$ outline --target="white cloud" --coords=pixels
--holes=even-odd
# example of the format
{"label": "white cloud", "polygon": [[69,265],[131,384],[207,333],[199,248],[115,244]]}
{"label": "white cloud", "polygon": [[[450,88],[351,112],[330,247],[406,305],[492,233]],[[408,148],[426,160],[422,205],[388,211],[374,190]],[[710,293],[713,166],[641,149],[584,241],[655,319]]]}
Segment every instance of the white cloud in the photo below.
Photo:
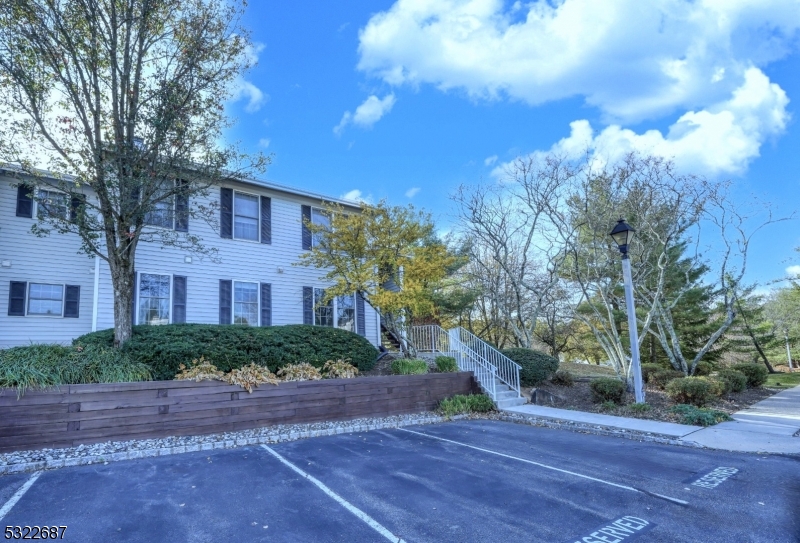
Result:
{"label": "white cloud", "polygon": [[264,103],[268,100],[269,96],[264,94],[261,90],[252,83],[240,76],[235,80],[232,92],[231,102],[238,102],[239,100],[246,99],[245,111],[249,113],[253,113],[259,110]]}
{"label": "white cloud", "polygon": [[494,99],[507,97],[534,105],[569,97],[582,96],[588,104],[598,107],[609,123],[658,117],[678,110],[699,109],[721,101],[743,82],[747,70],[753,66],[762,66],[791,52],[800,28],[800,11],[795,0],[617,0],[610,2],[583,0],[536,1],[509,5],[503,0],[398,0],[387,10],[373,15],[359,35],[359,69],[392,85],[431,84],[445,91],[457,88],[478,99]]}
{"label": "white cloud", "polygon": [[[663,156],[674,160],[677,166],[684,170],[707,175],[740,173],[746,169],[750,161],[759,156],[760,146],[766,140],[781,133],[790,119],[786,109],[788,99],[784,91],[757,68],[746,70],[743,84],[733,92],[730,98],[701,110],[687,112],[668,128],[666,135],[657,130],[649,130],[641,134],[614,124],[596,132],[587,120],[572,121],[570,135],[553,145],[547,152],[575,158],[588,151],[605,162],[611,162],[632,151]],[[492,171],[495,176],[502,176],[508,164],[501,164]],[[533,154],[542,154],[546,151],[538,151]]]}
{"label": "white cloud", "polygon": [[[258,111],[265,102],[269,101],[269,95],[264,94],[256,85],[246,80],[240,74],[233,83],[232,93],[230,101],[234,103],[246,98],[245,112],[252,113]],[[246,63],[250,66],[257,64],[261,52],[266,46],[260,43],[254,43],[243,50],[243,56]]]}
{"label": "white cloud", "polygon": [[372,203],[373,199],[371,195],[365,195],[358,189],[354,189],[350,191],[339,196],[341,199],[348,200],[356,202]]}
{"label": "white cloud", "polygon": [[369,96],[363,103],[356,108],[355,113],[348,111],[345,112],[339,124],[333,129],[335,134],[339,135],[348,124],[354,124],[364,128],[370,128],[387,113],[391,110],[396,101],[395,95],[392,93],[381,99],[374,95]]}
{"label": "white cloud", "polygon": [[412,187],[406,191],[405,196],[409,198],[412,198],[421,191],[421,188],[417,187]]}
{"label": "white cloud", "polygon": [[795,277],[800,276],[800,265],[794,265],[786,268],[786,274],[791,277]]}
{"label": "white cloud", "polygon": [[494,164],[498,159],[498,155],[493,155],[491,156],[486,158],[484,161],[485,166],[490,166]]}
{"label": "white cloud", "polygon": [[264,148],[268,148],[271,142],[271,140],[267,138],[263,138],[259,140],[258,144],[259,146]]}

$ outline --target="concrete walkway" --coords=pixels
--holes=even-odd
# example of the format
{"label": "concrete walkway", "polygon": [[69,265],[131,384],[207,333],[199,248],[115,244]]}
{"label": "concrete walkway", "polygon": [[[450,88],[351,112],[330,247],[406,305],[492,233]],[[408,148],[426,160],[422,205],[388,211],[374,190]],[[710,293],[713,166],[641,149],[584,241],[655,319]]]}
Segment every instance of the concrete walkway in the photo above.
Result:
{"label": "concrete walkway", "polygon": [[507,408],[503,411],[529,417],[589,425],[611,430],[623,430],[649,433],[689,444],[696,444],[707,448],[733,451],[787,454],[800,454],[800,385],[774,395],[732,415],[734,421],[721,423],[708,428],[671,423],[552,408],[530,404]]}

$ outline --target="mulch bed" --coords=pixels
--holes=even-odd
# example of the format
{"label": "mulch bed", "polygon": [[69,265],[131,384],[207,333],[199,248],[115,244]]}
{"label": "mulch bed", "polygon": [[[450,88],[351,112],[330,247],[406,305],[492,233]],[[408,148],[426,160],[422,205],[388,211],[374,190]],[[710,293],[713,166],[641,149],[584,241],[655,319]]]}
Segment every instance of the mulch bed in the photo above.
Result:
{"label": "mulch bed", "polygon": [[[543,383],[536,387],[552,394],[558,398],[552,407],[651,420],[679,423],[681,416],[668,410],[675,405],[666,395],[664,391],[653,388],[646,388],[646,403],[652,406],[650,410],[644,412],[634,411],[627,406],[635,402],[632,394],[626,395],[625,401],[626,405],[616,407],[612,409],[607,409],[592,400],[592,394],[589,387],[590,379],[580,379],[571,387],[556,386],[548,382]],[[760,388],[762,389],[748,389],[740,393],[734,393],[710,403],[706,407],[732,414],[768,397],[780,391],[775,389]],[[526,388],[521,392],[530,400],[531,388]]]}

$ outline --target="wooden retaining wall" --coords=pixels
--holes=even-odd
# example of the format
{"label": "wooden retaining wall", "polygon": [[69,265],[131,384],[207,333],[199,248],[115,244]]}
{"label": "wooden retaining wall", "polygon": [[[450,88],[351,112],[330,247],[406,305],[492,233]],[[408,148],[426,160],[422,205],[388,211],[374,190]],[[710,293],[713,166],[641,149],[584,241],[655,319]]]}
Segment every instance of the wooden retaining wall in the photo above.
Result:
{"label": "wooden retaining wall", "polygon": [[238,386],[212,381],[165,381],[106,384],[67,385],[51,391],[28,391],[18,400],[14,389],[3,389],[0,395],[0,451],[65,447],[98,442],[154,438],[175,435],[196,435],[249,429],[271,425],[315,422],[422,412],[433,409],[441,399],[476,390],[471,372],[401,376],[383,376],[282,383],[278,385],[261,385],[250,394]]}

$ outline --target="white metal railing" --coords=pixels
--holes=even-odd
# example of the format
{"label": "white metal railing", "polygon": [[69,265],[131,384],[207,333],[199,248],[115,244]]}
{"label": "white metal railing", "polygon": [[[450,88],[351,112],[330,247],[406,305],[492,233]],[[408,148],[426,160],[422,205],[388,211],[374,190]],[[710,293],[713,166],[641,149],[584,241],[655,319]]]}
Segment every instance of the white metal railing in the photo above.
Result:
{"label": "white metal railing", "polygon": [[449,337],[447,332],[438,325],[424,325],[422,326],[416,326],[412,327],[409,333],[409,340],[418,352],[439,352],[446,353],[452,350],[449,344]]}
{"label": "white metal railing", "polygon": [[519,382],[519,372],[520,366],[473,334],[460,327],[446,331],[438,325],[425,325],[412,327],[409,333],[409,339],[418,352],[440,353],[455,357],[460,369],[464,371],[472,371],[481,386],[492,399],[496,401],[496,380],[501,381],[515,391],[518,398],[520,393]]}
{"label": "white metal railing", "polygon": [[520,391],[519,372],[521,366],[478,337],[462,327],[457,327],[451,331],[451,342],[455,335],[454,331],[458,332],[458,339],[460,343],[480,356],[496,369],[497,378],[516,392],[519,398]]}

